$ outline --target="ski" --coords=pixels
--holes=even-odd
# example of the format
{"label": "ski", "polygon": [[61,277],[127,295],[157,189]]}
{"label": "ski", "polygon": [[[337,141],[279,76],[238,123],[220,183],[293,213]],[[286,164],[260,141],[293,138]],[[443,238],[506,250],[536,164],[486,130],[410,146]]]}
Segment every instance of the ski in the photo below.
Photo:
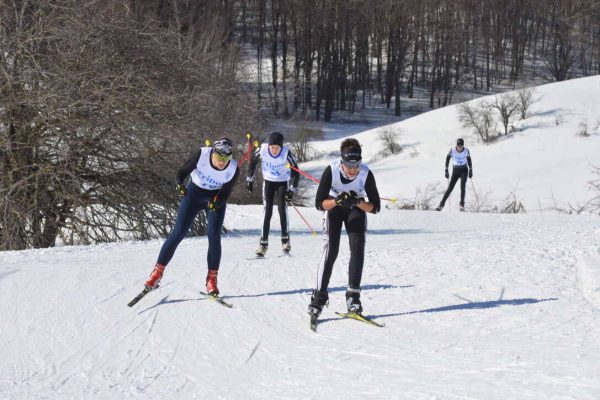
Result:
{"label": "ski", "polygon": [[130,307],[131,307],[138,303],[143,297],[151,291],[154,290],[149,286],[145,286],[145,288],[135,297],[127,304],[129,308]]}
{"label": "ski", "polygon": [[311,314],[310,317],[310,329],[314,332],[316,332],[318,320],[316,315]]}
{"label": "ski", "polygon": [[359,313],[354,312],[344,313],[335,312],[335,314],[344,318],[352,319],[366,323],[375,326],[379,327],[383,327],[386,325],[378,323],[371,319]]}
{"label": "ski", "polygon": [[228,308],[233,308],[233,305],[225,301],[220,297],[216,294],[210,294],[203,292],[199,292],[203,295],[209,299],[214,301]]}

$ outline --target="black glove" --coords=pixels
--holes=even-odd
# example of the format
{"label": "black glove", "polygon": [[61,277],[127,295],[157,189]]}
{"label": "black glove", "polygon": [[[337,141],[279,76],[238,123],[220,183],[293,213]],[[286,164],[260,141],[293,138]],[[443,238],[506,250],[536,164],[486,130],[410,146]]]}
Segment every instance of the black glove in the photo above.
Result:
{"label": "black glove", "polygon": [[285,200],[289,202],[290,201],[293,199],[294,191],[292,190],[287,190],[285,194]]}
{"label": "black glove", "polygon": [[445,172],[445,178],[448,179],[449,179],[450,176],[449,173],[448,169],[446,167]]}
{"label": "black glove", "polygon": [[187,188],[182,184],[181,183],[177,183],[176,185],[176,189],[178,194],[180,197],[184,197],[187,193]]}
{"label": "black glove", "polygon": [[356,196],[356,193],[352,191],[351,193],[343,192],[338,195],[335,201],[336,205],[346,208],[352,208],[356,205],[359,200]]}
{"label": "black glove", "polygon": [[251,181],[246,181],[246,187],[249,193],[250,191],[250,194],[253,190],[253,182]]}
{"label": "black glove", "polygon": [[472,178],[473,174],[473,173],[472,169],[469,169],[468,177],[471,178]]}

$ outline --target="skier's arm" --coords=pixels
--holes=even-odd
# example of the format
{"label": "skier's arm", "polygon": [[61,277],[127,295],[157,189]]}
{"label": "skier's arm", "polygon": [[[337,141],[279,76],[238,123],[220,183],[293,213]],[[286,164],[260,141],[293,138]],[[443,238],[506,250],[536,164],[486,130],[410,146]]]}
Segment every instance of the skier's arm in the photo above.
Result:
{"label": "skier's arm", "polygon": [[469,152],[469,155],[467,157],[467,161],[469,169],[473,170],[472,169],[472,160]]}
{"label": "skier's arm", "polygon": [[258,147],[254,152],[251,157],[251,159],[249,165],[248,176],[246,180],[248,181],[252,181],[254,177],[255,172],[258,162],[260,158],[260,147]]}
{"label": "skier's arm", "polygon": [[239,171],[240,171],[239,167],[236,167],[236,171],[233,177],[230,181],[223,185],[218,194],[217,197],[216,201],[221,204],[225,204],[231,194],[236,181],[239,175]]}
{"label": "skier's arm", "polygon": [[329,210],[336,206],[335,201],[329,194],[332,182],[332,171],[331,166],[328,166],[323,173],[321,177],[320,181],[315,198],[315,205],[318,210],[325,211]]}
{"label": "skier's arm", "polygon": [[288,151],[287,160],[290,166],[291,173],[291,178],[288,187],[292,186],[295,190],[298,186],[299,180],[300,175],[296,169],[298,168],[297,163],[291,151],[292,150]]}
{"label": "skier's arm", "polygon": [[176,179],[178,184],[183,184],[185,180],[191,173],[195,169],[201,154],[201,149],[200,149],[191,156],[178,170]]}
{"label": "skier's arm", "polygon": [[449,162],[451,158],[452,154],[452,150],[451,148],[447,155],[445,162],[445,169],[447,170],[449,166]]}
{"label": "skier's arm", "polygon": [[365,190],[367,194],[368,201],[360,201],[357,205],[357,207],[366,212],[369,212],[375,214],[380,211],[380,199],[374,176],[372,172],[373,171],[369,171],[365,184]]}

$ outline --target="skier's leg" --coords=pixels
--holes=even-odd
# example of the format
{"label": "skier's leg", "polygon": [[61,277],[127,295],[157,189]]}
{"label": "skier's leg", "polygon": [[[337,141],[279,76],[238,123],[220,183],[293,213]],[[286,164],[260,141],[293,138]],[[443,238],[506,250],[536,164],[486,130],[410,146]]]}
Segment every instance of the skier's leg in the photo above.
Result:
{"label": "skier's leg", "polygon": [[281,235],[282,241],[289,239],[289,225],[288,220],[287,205],[285,201],[285,195],[287,187],[287,182],[281,182],[278,186],[276,191],[276,195],[278,206],[281,228]]}
{"label": "skier's leg", "polygon": [[461,184],[460,189],[461,187],[461,192],[460,207],[464,207],[465,200],[466,184],[467,180],[468,170],[467,168],[464,168],[460,176]]}
{"label": "skier's leg", "polygon": [[185,238],[199,210],[202,201],[201,194],[196,190],[194,185],[188,186],[188,191],[181,201],[177,215],[175,224],[161,248],[158,258],[157,263],[166,266],[172,258],[176,249],[181,241]]}
{"label": "skier's leg", "polygon": [[366,224],[367,220],[365,211],[356,208],[351,210],[345,221],[345,225],[349,238],[350,255],[349,270],[349,287],[355,289],[360,289],[360,286],[364,261],[364,254],[366,239]]}
{"label": "skier's leg", "polygon": [[454,188],[460,176],[459,171],[455,168],[454,168],[452,173],[448,187],[440,203],[441,208],[442,207],[444,206],[446,201],[450,195]]}
{"label": "skier's leg", "polygon": [[207,221],[208,225],[207,229],[208,243],[207,264],[209,269],[214,270],[218,270],[220,265],[221,253],[221,232],[227,205],[226,205],[215,211],[207,211]]}
{"label": "skier's leg", "polygon": [[323,235],[323,249],[318,269],[317,284],[317,291],[326,291],[328,287],[332,271],[333,265],[338,255],[342,224],[344,219],[344,213],[339,206],[334,209],[327,211],[324,218]]}
{"label": "skier's leg", "polygon": [[346,292],[346,301],[349,312],[362,312],[362,307],[360,299],[360,291],[361,281],[364,262],[364,253],[366,234],[366,213],[358,209],[353,209],[349,214],[345,222],[346,229],[349,237],[350,254],[349,273],[349,286]]}
{"label": "skier's leg", "polygon": [[272,215],[272,210],[276,187],[275,183],[270,181],[264,180],[263,183],[263,212],[264,214],[262,231],[261,232],[261,244],[265,244],[268,242],[268,238],[270,229],[270,223]]}

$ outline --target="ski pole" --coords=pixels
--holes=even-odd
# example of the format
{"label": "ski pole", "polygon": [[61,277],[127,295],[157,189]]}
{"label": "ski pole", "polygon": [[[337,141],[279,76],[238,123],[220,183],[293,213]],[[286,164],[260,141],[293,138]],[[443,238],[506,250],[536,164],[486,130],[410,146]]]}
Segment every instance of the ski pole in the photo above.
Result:
{"label": "ski pole", "polygon": [[248,146],[248,147],[245,153],[241,157],[238,165],[241,167],[246,161],[250,161],[253,147],[258,147],[258,140],[255,140],[253,144],[252,139],[252,134],[248,132],[246,135]]}
{"label": "ski pole", "polygon": [[[290,164],[287,164],[286,166],[298,172],[307,178],[320,185],[320,181],[316,178],[308,173],[299,169],[299,168],[295,167]],[[394,203],[398,202],[397,201],[397,198],[394,197],[392,198],[381,197],[380,195],[380,199]]]}
{"label": "ski pole", "polygon": [[288,201],[288,202],[294,209],[295,210],[311,232],[312,236],[316,236],[317,234],[317,232],[315,231],[304,217],[297,208],[291,201]]}
{"label": "ski pole", "polygon": [[477,204],[478,209],[480,208],[480,204],[479,201],[478,196],[473,183],[473,179],[471,177],[470,179],[472,186],[472,188],[474,193]]}

